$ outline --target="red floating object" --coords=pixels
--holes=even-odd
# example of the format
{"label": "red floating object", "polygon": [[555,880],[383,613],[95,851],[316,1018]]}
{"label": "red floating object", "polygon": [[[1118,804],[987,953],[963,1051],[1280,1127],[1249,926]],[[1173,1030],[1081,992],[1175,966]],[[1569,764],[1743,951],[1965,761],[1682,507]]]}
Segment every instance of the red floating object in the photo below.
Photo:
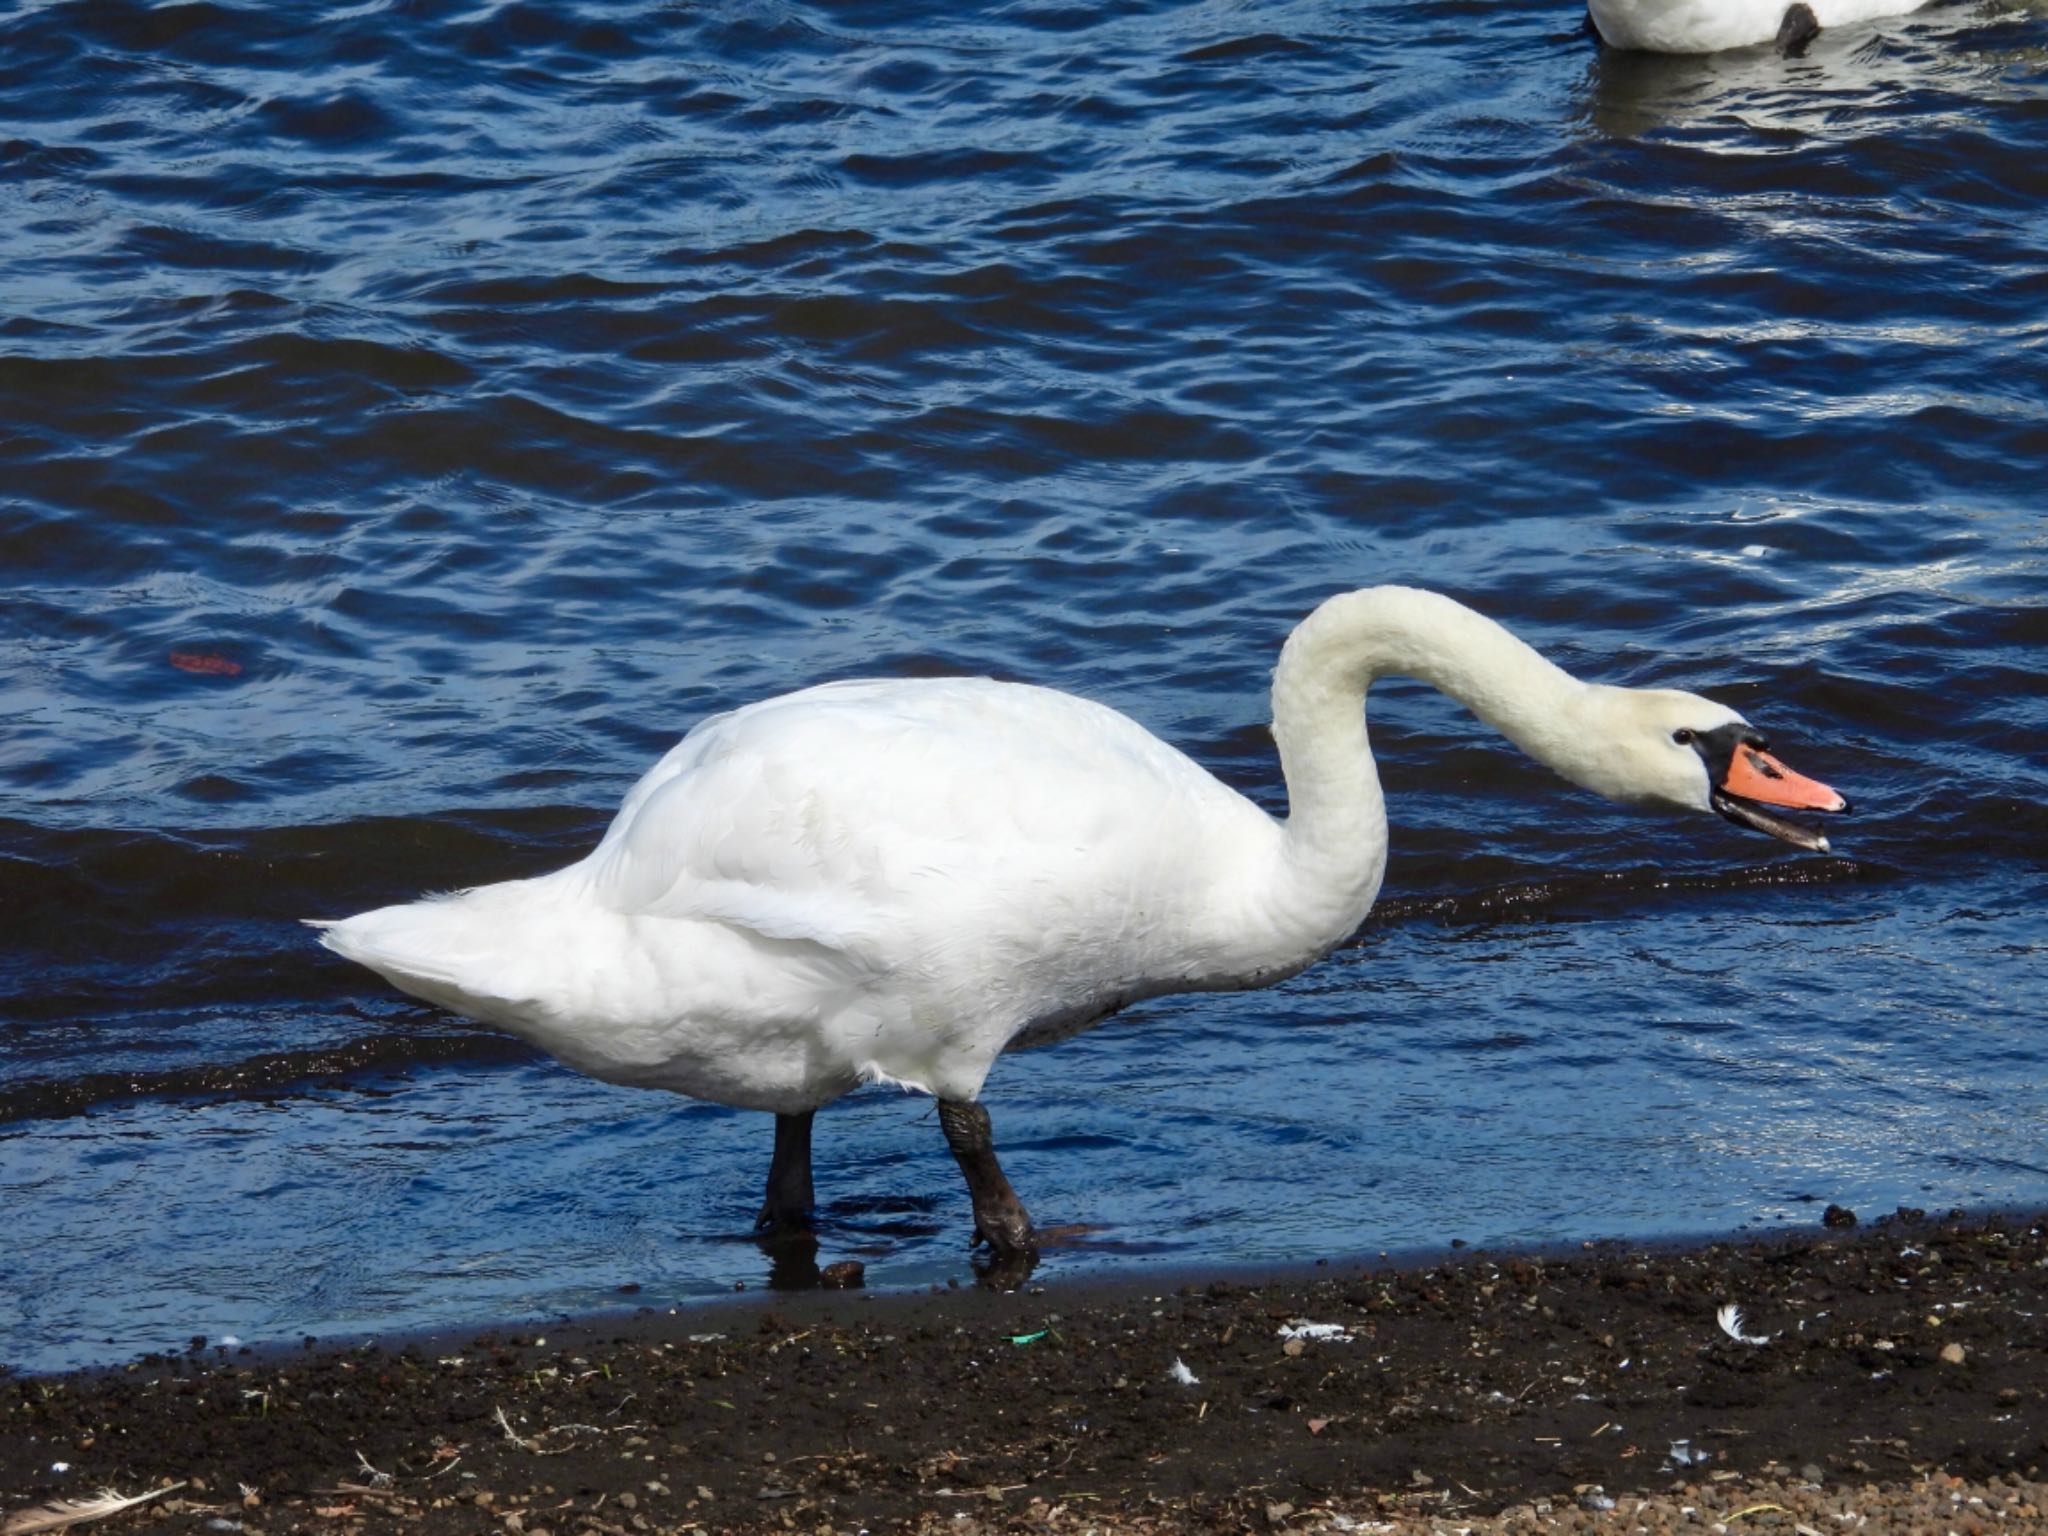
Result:
{"label": "red floating object", "polygon": [[243,669],[240,663],[216,654],[174,650],[169,653],[170,664],[181,670],[199,674],[219,676],[238,676]]}

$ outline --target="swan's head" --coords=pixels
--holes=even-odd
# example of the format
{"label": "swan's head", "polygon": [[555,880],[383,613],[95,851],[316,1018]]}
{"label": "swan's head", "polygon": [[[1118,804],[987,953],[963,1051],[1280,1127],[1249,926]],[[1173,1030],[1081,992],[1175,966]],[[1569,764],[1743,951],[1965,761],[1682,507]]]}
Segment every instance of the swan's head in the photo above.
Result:
{"label": "swan's head", "polygon": [[1582,782],[1608,797],[1628,803],[1659,804],[1692,811],[1709,811],[1809,850],[1827,851],[1827,838],[1817,831],[1776,813],[1781,809],[1840,814],[1850,809],[1846,799],[1822,783],[1801,776],[1770,755],[1765,737],[1734,710],[1699,696],[1676,690],[1594,687],[1587,702],[1594,720],[1580,749],[1596,756]]}

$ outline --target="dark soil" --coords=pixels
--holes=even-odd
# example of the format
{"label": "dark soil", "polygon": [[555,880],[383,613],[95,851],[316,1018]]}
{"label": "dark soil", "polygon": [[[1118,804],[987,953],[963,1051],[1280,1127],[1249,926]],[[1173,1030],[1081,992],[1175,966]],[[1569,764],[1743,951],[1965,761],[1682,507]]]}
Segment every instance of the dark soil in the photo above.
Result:
{"label": "dark soil", "polygon": [[[697,1529],[1053,1528],[1073,1510],[1105,1528],[1169,1514],[1177,1529],[1242,1529],[1329,1507],[1483,1513],[1538,1498],[1653,1491],[1727,1472],[1859,1485],[1952,1473],[1974,1482],[2039,1478],[2048,1452],[2048,1219],[1923,1220],[1907,1212],[1871,1226],[1671,1251],[1598,1246],[1567,1256],[1478,1254],[1426,1268],[1323,1268],[1287,1278],[1186,1285],[1161,1293],[1131,1285],[882,1296],[836,1291],[398,1348],[312,1349],[270,1359],[208,1351],[62,1378],[0,1378],[0,1518],[53,1497],[187,1485],[117,1523],[200,1531],[618,1532]],[[1285,1341],[1283,1323],[1340,1323],[1350,1340]],[[1737,1342],[1716,1321],[1728,1302],[1762,1344]]]}

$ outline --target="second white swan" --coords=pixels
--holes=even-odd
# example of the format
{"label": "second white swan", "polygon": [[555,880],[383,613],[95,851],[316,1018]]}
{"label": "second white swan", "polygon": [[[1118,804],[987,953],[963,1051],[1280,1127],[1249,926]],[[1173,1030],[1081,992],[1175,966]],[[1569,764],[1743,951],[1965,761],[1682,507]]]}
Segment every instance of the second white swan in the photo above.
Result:
{"label": "second white swan", "polygon": [[1921,8],[1929,0],[1589,0],[1589,15],[1603,42],[1613,48],[1676,54],[1705,54],[1772,43],[1787,55],[1800,53],[1821,30],[1910,12]]}
{"label": "second white swan", "polygon": [[1566,779],[1613,799],[1671,811],[1713,813],[1814,850],[1826,840],[1779,812],[1847,810],[1841,795],[1784,767],[1734,709],[1685,692],[1610,687],[1576,680],[1486,617],[1433,592],[1381,586],[1329,598],[1286,641],[1272,684],[1273,726],[1289,800],[1278,821],[1123,714],[1067,693],[982,679],[856,680],[806,689],[703,721],[635,784],[595,851],[560,871],[322,922],[322,942],[416,996],[513,1032],[592,1076],[775,1113],[777,1130],[761,1226],[804,1230],[812,1217],[810,1138],[814,1110],[865,1082],[889,1082],[936,1096],[945,1135],[970,1187],[976,1237],[1007,1257],[1031,1251],[1032,1225],[998,1163],[979,1090],[1002,1051],[1064,1038],[1134,1000],[1180,991],[1257,988],[1302,970],[1355,931],[1374,903],[1387,862],[1387,824],[1362,706],[1372,680],[1395,673],[1431,682]]}

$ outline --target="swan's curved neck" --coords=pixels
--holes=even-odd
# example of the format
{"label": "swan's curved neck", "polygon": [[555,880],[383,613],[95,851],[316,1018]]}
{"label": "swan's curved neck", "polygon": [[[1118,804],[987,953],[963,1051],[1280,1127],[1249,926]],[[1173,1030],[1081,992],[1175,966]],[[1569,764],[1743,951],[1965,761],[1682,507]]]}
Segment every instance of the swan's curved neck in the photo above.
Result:
{"label": "swan's curved neck", "polygon": [[1574,728],[1570,717],[1587,688],[1493,621],[1440,594],[1399,587],[1377,587],[1342,594],[1327,600],[1296,628],[1283,649],[1272,689],[1273,726],[1289,796],[1284,852],[1299,900],[1315,892],[1328,900],[1365,879],[1364,903],[1369,906],[1384,871],[1387,839],[1384,802],[1367,735],[1363,696],[1376,677],[1413,676],[1452,696],[1535,758],[1570,775]]}

